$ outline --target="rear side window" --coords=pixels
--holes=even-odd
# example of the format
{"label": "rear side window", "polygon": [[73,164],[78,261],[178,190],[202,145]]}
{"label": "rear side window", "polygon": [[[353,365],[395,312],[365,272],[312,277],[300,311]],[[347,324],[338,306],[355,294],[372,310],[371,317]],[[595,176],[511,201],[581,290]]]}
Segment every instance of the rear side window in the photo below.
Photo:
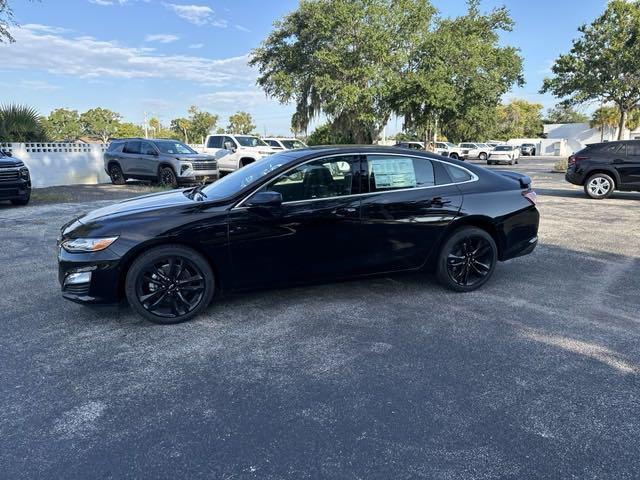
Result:
{"label": "rear side window", "polygon": [[141,150],[141,143],[143,142],[137,141],[129,141],[128,143],[127,141],[123,150],[123,153],[134,154],[139,154]]}
{"label": "rear side window", "polygon": [[627,144],[627,155],[630,156],[640,156],[640,143],[631,143]]}
{"label": "rear side window", "polygon": [[207,146],[207,148],[222,148],[223,143],[222,141],[223,137],[221,136],[211,136],[208,141]]}
{"label": "rear side window", "polygon": [[151,143],[147,142],[143,142],[142,145],[141,149],[141,153],[145,155],[155,155],[156,151],[154,147]]}
{"label": "rear side window", "polygon": [[124,144],[123,142],[111,142],[109,146],[107,151],[115,153],[120,152],[122,151]]}
{"label": "rear side window", "polygon": [[624,154],[625,145],[621,143],[609,143],[605,144],[591,147],[591,150],[600,154]]}
{"label": "rear side window", "polygon": [[435,186],[435,181],[434,168],[432,162],[427,159],[398,156],[372,155],[367,158],[368,162],[369,192],[393,191],[393,190]]}
{"label": "rear side window", "polygon": [[453,183],[460,183],[472,180],[473,177],[465,170],[456,166],[449,164],[444,164],[446,170],[450,177]]}

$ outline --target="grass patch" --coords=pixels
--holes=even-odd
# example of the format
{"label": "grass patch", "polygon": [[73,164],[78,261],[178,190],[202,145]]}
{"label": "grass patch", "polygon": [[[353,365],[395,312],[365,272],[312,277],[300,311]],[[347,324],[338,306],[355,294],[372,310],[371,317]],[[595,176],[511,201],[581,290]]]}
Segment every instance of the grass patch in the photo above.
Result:
{"label": "grass patch", "polygon": [[31,195],[31,201],[44,204],[51,203],[62,203],[69,202],[73,201],[73,197],[71,194],[64,192],[41,192],[36,189],[33,189]]}

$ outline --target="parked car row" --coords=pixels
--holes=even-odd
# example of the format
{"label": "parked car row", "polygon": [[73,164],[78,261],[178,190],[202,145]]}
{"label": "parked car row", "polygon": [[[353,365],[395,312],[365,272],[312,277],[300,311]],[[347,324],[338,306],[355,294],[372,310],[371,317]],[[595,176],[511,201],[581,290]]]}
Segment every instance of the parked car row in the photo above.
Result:
{"label": "parked car row", "polygon": [[279,151],[306,147],[300,140],[285,138],[269,138],[264,140],[252,135],[215,134],[207,136],[202,154],[182,142],[168,139],[125,138],[112,140],[104,156],[104,167],[113,184],[122,185],[129,179],[153,181],[171,187],[211,181]]}
{"label": "parked car row", "polygon": [[[495,164],[503,162],[509,164],[518,163],[518,159],[521,155],[535,155],[535,145],[531,144],[524,144],[520,146],[514,146],[502,143],[477,143],[467,142],[456,145],[450,142],[436,142],[429,144],[429,150],[441,155],[455,159],[467,160],[470,159],[478,159],[482,161],[487,161],[487,164]],[[415,141],[397,142],[396,147],[418,150],[426,150],[424,142]]]}

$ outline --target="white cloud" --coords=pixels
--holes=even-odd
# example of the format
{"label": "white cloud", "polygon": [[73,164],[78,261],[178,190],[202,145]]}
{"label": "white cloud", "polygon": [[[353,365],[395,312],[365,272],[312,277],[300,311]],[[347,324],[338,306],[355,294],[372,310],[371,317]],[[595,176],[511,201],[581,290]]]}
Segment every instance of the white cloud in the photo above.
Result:
{"label": "white cloud", "polygon": [[119,5],[121,6],[133,3],[139,1],[141,1],[145,3],[149,3],[150,0],[88,0],[89,2],[90,3],[101,6],[110,6]]}
{"label": "white cloud", "polygon": [[193,49],[200,49],[204,47],[204,44],[202,43],[195,43],[197,44],[192,44],[188,46],[188,48]]}
{"label": "white cloud", "polygon": [[0,64],[4,65],[5,70],[24,70],[69,76],[85,79],[164,79],[184,81],[202,85],[213,86],[235,85],[255,77],[255,71],[247,65],[247,55],[223,59],[212,59],[198,56],[182,55],[164,55],[157,53],[152,49],[125,46],[115,41],[106,41],[87,36],[72,37],[57,33],[48,33],[54,31],[42,26],[32,27],[25,26],[11,30],[17,41],[12,44],[0,44]]}
{"label": "white cloud", "polygon": [[251,30],[241,25],[237,24],[236,23],[235,28],[238,30],[244,32],[251,32]]}
{"label": "white cloud", "polygon": [[213,93],[209,93],[200,95],[196,98],[198,103],[204,106],[221,107],[232,106],[237,109],[253,107],[262,104],[270,103],[265,94],[256,88],[251,88],[246,90],[236,90],[220,91]]}
{"label": "white cloud", "polygon": [[180,37],[170,34],[150,34],[145,37],[145,42],[156,42],[165,44],[177,41]]}
{"label": "white cloud", "polygon": [[164,3],[165,7],[172,11],[181,18],[195,25],[201,26],[208,25],[225,28],[227,25],[227,20],[216,18],[214,10],[210,7],[205,5],[185,4]]}

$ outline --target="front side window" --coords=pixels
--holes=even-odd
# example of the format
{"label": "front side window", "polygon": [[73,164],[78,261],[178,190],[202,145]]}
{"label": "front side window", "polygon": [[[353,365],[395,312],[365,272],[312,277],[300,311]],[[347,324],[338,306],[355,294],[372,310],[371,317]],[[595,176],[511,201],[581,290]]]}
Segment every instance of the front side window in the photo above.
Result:
{"label": "front side window", "polygon": [[223,148],[223,137],[221,136],[211,136],[208,141],[207,146],[207,148],[219,148],[219,149]]}
{"label": "front side window", "polygon": [[301,165],[280,176],[275,180],[264,187],[263,191],[272,191],[279,192],[283,198],[283,202],[289,202],[337,197],[359,193],[357,185],[354,181],[355,175],[359,167],[359,158],[355,156],[339,156],[315,160]]}
{"label": "front side window", "polygon": [[432,162],[428,159],[397,156],[373,155],[368,156],[368,170],[369,186],[370,192],[376,192],[403,189],[435,186],[435,181],[434,168]]}
{"label": "front side window", "polygon": [[288,149],[292,149],[305,148],[306,146],[304,143],[298,140],[282,140],[283,145]]}
{"label": "front side window", "polygon": [[128,143],[127,141],[123,150],[123,153],[132,154],[140,154],[141,148],[141,141],[129,141]]}
{"label": "front side window", "polygon": [[187,145],[181,142],[175,141],[157,141],[156,144],[157,148],[164,154],[182,154],[186,155],[189,154],[196,154],[197,152]]}
{"label": "front side window", "polygon": [[157,153],[156,152],[152,144],[148,142],[143,142],[142,145],[141,149],[141,153],[144,155],[154,155]]}

